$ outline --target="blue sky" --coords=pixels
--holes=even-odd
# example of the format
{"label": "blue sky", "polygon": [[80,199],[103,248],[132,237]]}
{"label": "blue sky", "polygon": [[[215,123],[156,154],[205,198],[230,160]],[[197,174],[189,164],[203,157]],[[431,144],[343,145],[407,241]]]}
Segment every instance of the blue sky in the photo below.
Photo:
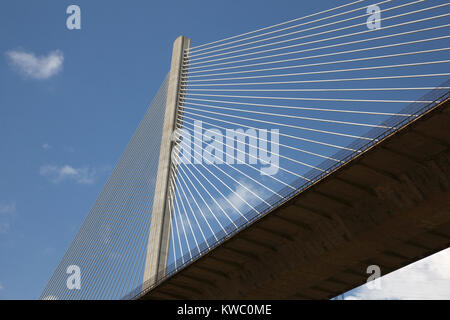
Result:
{"label": "blue sky", "polygon": [[[0,298],[37,298],[101,190],[112,168],[128,142],[169,69],[172,43],[179,34],[195,36],[199,43],[215,40],[219,37],[268,24],[303,14],[311,4],[292,1],[188,1],[64,1],[54,0],[34,1],[8,0],[0,2],[0,155],[0,203],[4,209],[1,222],[10,226],[0,236]],[[64,61],[61,72],[46,79],[33,79],[19,73],[9,65],[5,55],[9,50],[22,50],[43,57],[57,49],[64,54]],[[88,171],[93,176],[90,183],[68,177],[60,181],[53,182],[40,174],[41,166],[63,167],[69,166],[77,170]],[[71,4],[78,4],[82,11],[82,29],[69,31],[66,27],[66,8]],[[294,14],[282,7],[295,4],[299,11]],[[323,6],[328,7],[337,1],[323,1]]]}
{"label": "blue sky", "polygon": [[[220,1],[215,0],[189,1],[82,1],[43,0],[39,1],[5,0],[0,2],[0,237],[0,299],[34,299],[38,297],[94,202],[168,71],[173,41],[180,33],[192,37],[193,46],[330,8],[343,3],[337,0],[303,1],[272,0]],[[46,70],[30,70],[26,73],[10,63],[10,52],[26,52],[39,57],[49,56]],[[68,30],[66,26],[66,9],[71,3],[81,6],[82,30]]]}

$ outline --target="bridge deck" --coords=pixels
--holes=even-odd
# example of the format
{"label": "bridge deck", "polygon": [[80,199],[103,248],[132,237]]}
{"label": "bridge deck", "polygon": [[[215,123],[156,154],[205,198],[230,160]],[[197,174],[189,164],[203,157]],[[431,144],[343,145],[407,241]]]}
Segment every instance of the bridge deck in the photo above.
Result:
{"label": "bridge deck", "polygon": [[164,281],[141,297],[141,299],[304,299],[328,299],[365,283],[368,276],[365,269],[372,264],[380,266],[383,275],[450,246],[450,101],[447,100],[347,164],[331,175],[256,222],[193,263]]}

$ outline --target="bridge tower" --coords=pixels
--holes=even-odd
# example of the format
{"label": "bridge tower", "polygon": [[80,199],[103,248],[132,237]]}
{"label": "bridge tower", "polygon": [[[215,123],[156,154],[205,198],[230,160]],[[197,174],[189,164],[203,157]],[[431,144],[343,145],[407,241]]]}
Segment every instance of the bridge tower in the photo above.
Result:
{"label": "bridge tower", "polygon": [[151,223],[148,241],[143,283],[143,289],[153,285],[166,274],[170,241],[172,213],[168,199],[169,191],[168,192],[171,167],[171,154],[173,146],[172,139],[172,135],[176,127],[176,120],[180,107],[180,92],[182,75],[184,51],[190,47],[190,39],[180,35],[174,42],[173,47],[171,66],[169,74],[169,79],[167,96],[159,159],[158,170],[153,203]]}

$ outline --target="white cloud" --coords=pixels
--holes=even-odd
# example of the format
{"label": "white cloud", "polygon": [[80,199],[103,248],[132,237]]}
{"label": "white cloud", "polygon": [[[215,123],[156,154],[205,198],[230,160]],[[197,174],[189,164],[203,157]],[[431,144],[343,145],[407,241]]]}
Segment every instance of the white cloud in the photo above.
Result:
{"label": "white cloud", "polygon": [[35,79],[46,79],[51,77],[55,75],[61,71],[63,66],[64,56],[62,52],[58,50],[52,51],[46,56],[37,56],[33,53],[22,51],[13,51],[15,50],[6,52],[6,55],[10,63],[21,72],[21,73],[27,77]]}
{"label": "white cloud", "polygon": [[16,211],[16,205],[15,203],[3,204],[5,203],[0,203],[0,234],[6,234],[10,230],[11,224],[11,220],[13,215]]}
{"label": "white cloud", "polygon": [[[260,187],[255,183],[247,181],[242,180],[234,185],[233,192],[229,191],[228,193],[224,191],[225,198],[221,197],[218,201],[223,208],[235,211],[236,217],[242,216],[239,213],[246,214],[248,210],[252,210],[250,206],[255,206],[255,204],[259,204],[262,201],[257,197],[264,199],[265,190]],[[238,213],[236,210],[236,209],[240,211]]]}
{"label": "white cloud", "polygon": [[[255,207],[262,202],[257,196],[263,199],[267,198],[268,191],[251,181],[242,179],[232,185],[228,186],[233,190],[225,189],[218,185],[218,189],[222,192],[223,196],[216,192],[215,188],[211,188],[210,192],[217,197],[213,201],[210,196],[203,194],[203,201],[196,197],[196,200],[190,196],[186,187],[183,187],[189,202],[194,211],[198,210],[197,203],[200,209],[203,214],[197,214],[197,218],[202,224],[207,219],[212,228],[217,231],[219,227],[217,220],[221,222],[223,227],[227,227],[231,223],[230,219],[234,222],[241,218],[241,214],[246,215],[248,211],[252,210],[251,206]],[[177,215],[179,220],[184,224],[188,234],[189,227],[186,216],[184,216],[184,211],[178,199],[178,205],[181,215]],[[190,213],[191,224],[197,224]],[[206,237],[212,236],[208,226]],[[184,194],[179,190],[177,190],[180,196],[184,198]],[[190,209],[186,204],[186,210]],[[192,188],[191,192],[196,190]]]}
{"label": "white cloud", "polygon": [[48,150],[52,148],[52,146],[47,143],[44,143],[42,146],[42,147],[44,150]]}
{"label": "white cloud", "polygon": [[16,208],[16,204],[14,203],[12,203],[8,204],[0,203],[0,214],[10,214],[15,212]]}
{"label": "white cloud", "polygon": [[40,167],[40,174],[48,179],[54,183],[58,183],[67,180],[71,180],[81,184],[91,184],[95,182],[96,174],[96,170],[92,168],[86,167],[79,168],[75,168],[69,165],[58,166],[46,165]]}
{"label": "white cloud", "polygon": [[381,278],[381,289],[374,289],[370,290],[366,284],[356,289],[351,296],[346,297],[346,299],[362,299],[366,300],[395,299],[407,300],[424,299],[450,299],[450,248],[449,248],[405,267],[389,274]]}

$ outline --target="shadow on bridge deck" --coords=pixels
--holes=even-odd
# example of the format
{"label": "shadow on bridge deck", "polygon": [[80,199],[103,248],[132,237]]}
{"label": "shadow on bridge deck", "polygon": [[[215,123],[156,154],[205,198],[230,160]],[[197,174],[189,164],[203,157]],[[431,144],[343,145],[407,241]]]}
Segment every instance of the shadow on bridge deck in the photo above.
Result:
{"label": "shadow on bridge deck", "polygon": [[238,233],[225,242],[147,292],[142,299],[329,299],[367,282],[366,267],[374,264],[380,266],[382,275],[386,274],[450,246],[450,100],[448,99],[421,116],[346,164],[331,175],[315,184],[286,203]]}

